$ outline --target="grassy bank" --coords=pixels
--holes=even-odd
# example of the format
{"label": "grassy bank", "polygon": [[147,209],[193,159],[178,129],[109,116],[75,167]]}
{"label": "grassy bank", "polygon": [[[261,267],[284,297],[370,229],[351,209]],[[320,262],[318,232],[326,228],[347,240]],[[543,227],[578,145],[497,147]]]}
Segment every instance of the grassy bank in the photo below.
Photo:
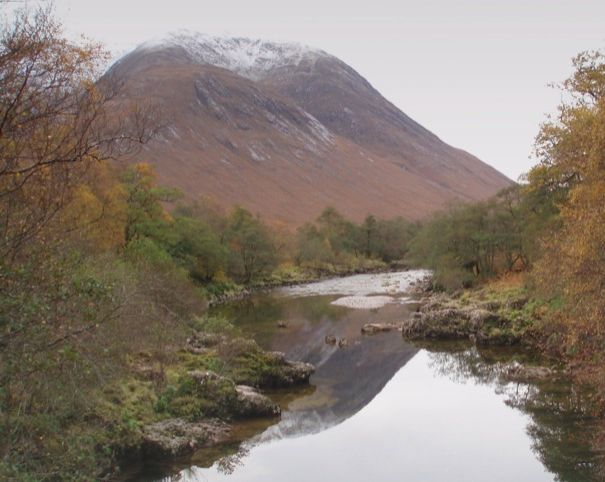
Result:
{"label": "grassy bank", "polygon": [[[257,391],[252,399],[242,397],[239,386],[244,385],[259,390],[293,386],[307,383],[313,367],[286,361],[281,354],[263,351],[253,340],[243,338],[236,329],[224,320],[215,318],[202,318],[195,321],[183,346],[164,352],[160,358],[148,351],[128,355],[128,369],[123,376],[89,392],[85,413],[71,421],[63,420],[59,432],[49,433],[43,424],[39,428],[45,433],[38,438],[40,446],[29,452],[20,465],[0,464],[0,476],[6,480],[38,480],[49,476],[64,479],[68,473],[70,480],[87,480],[118,477],[122,466],[130,466],[140,458],[183,456],[197,448],[228,439],[231,422],[239,419],[276,416],[280,408]],[[164,433],[161,428],[177,421],[180,433]],[[220,436],[215,440],[208,440],[209,427],[220,427]],[[29,418],[23,421],[33,427],[38,421]],[[38,417],[40,424],[47,423],[41,413]],[[179,445],[179,437],[186,437],[186,443]],[[157,441],[159,436],[171,439]]]}

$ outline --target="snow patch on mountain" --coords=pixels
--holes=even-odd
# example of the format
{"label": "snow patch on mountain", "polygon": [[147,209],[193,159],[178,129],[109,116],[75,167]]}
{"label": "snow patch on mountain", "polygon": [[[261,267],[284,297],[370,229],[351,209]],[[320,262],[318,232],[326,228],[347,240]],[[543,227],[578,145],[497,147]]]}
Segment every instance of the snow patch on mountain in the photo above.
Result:
{"label": "snow patch on mountain", "polygon": [[139,46],[137,50],[149,50],[168,45],[183,47],[192,58],[197,62],[227,69],[252,80],[258,80],[262,78],[269,72],[277,68],[297,66],[304,61],[314,62],[321,57],[330,57],[326,52],[296,43],[282,43],[242,37],[221,37],[184,30],[169,34],[164,38],[149,41]]}

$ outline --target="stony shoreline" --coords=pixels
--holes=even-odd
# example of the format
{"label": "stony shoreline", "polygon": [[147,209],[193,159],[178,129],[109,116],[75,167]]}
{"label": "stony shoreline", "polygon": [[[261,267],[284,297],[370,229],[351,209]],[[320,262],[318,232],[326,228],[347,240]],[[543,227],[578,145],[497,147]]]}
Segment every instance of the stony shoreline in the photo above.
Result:
{"label": "stony shoreline", "polygon": [[563,368],[560,360],[545,359],[536,345],[535,320],[531,319],[523,310],[530,301],[525,294],[516,292],[500,293],[499,299],[494,299],[485,295],[481,290],[468,290],[451,294],[431,291],[431,279],[424,279],[413,288],[413,293],[418,299],[418,310],[408,319],[397,325],[404,339],[414,344],[430,343],[433,348],[440,342],[465,341],[480,348],[494,348],[517,347],[531,351],[540,364],[511,364],[502,366],[502,378],[511,382],[527,382],[552,379],[568,372]]}
{"label": "stony shoreline", "polygon": [[[121,450],[124,454],[123,465],[128,467],[149,459],[169,461],[181,457],[185,457],[202,448],[211,448],[229,442],[236,422],[253,419],[274,419],[280,417],[282,408],[263,392],[280,388],[292,388],[307,385],[315,369],[312,364],[288,360],[283,353],[266,351],[260,348],[254,340],[221,333],[196,331],[188,338],[184,347],[179,351],[177,360],[165,369],[170,379],[164,382],[165,387],[163,393],[159,393],[155,401],[154,416],[140,427],[136,443]],[[140,360],[135,369],[139,383],[147,384],[155,382],[162,376],[155,367]],[[220,365],[220,373],[208,367]],[[229,360],[226,365],[220,362],[225,357]]]}
{"label": "stony shoreline", "polygon": [[317,282],[348,277],[361,274],[375,274],[390,273],[407,270],[407,267],[395,266],[385,266],[378,268],[357,269],[335,273],[321,273],[298,279],[287,279],[275,281],[269,281],[247,286],[237,290],[225,293],[221,295],[211,297],[208,301],[208,306],[211,307],[230,302],[242,300],[256,293],[260,293],[279,288],[283,288],[294,287]]}

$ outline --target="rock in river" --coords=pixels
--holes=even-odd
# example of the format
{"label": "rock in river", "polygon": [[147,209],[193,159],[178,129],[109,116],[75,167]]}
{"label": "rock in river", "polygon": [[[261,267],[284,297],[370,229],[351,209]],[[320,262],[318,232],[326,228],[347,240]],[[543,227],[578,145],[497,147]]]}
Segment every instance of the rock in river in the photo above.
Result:
{"label": "rock in river", "polygon": [[174,418],[155,423],[144,428],[143,433],[143,451],[149,455],[176,456],[192,452],[200,448],[214,445],[226,441],[230,433],[230,427],[226,424],[217,420],[207,420],[199,422],[191,422],[181,418]]}
{"label": "rock in river", "polygon": [[238,417],[247,418],[271,416],[278,416],[282,412],[279,406],[266,396],[262,394],[252,387],[244,385],[238,385],[236,388],[237,397],[234,409],[235,409],[235,413]]}
{"label": "rock in river", "polygon": [[364,334],[374,334],[382,332],[386,332],[399,329],[399,325],[388,323],[368,323],[362,326],[361,331]]}
{"label": "rock in river", "polygon": [[260,385],[263,387],[286,387],[308,383],[310,376],[314,373],[315,368],[312,364],[303,362],[297,362],[286,359],[284,352],[266,352],[266,361],[272,368],[265,376]]}

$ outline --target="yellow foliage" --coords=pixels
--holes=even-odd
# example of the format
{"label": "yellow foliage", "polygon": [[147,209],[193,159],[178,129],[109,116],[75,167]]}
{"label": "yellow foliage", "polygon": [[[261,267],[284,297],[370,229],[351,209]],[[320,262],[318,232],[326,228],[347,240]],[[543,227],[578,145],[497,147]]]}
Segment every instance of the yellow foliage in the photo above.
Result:
{"label": "yellow foliage", "polygon": [[533,172],[530,182],[549,186],[553,192],[559,192],[559,203],[561,228],[545,240],[546,254],[536,267],[538,281],[544,289],[558,292],[565,302],[564,318],[568,331],[568,344],[578,349],[597,348],[605,337],[605,56],[597,53],[579,55],[575,61],[576,72],[564,85],[573,98],[572,102],[561,105],[557,120],[544,125],[538,138],[538,151],[542,162]]}

